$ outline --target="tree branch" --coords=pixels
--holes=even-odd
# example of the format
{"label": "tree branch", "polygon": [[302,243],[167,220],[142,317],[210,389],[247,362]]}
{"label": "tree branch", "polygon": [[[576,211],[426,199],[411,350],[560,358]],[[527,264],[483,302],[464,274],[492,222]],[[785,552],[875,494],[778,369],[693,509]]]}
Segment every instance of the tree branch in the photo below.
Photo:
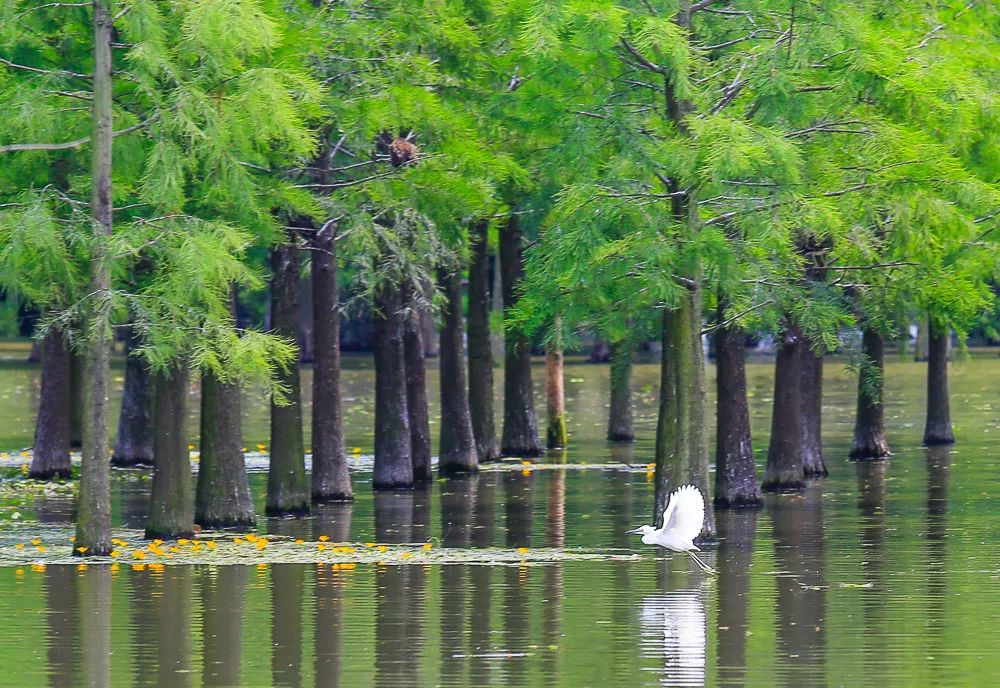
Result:
{"label": "tree branch", "polygon": [[[5,153],[23,151],[56,151],[61,150],[78,149],[91,141],[90,135],[76,140],[58,143],[41,143],[11,144],[0,146],[0,154]],[[112,133],[113,138],[129,134],[145,127],[152,119],[151,118],[132,126]]]}
{"label": "tree branch", "polygon": [[93,77],[89,75],[63,70],[49,70],[33,67],[12,62],[0,57],[0,64],[4,65],[10,68],[40,74],[59,76],[63,76],[89,80]]}

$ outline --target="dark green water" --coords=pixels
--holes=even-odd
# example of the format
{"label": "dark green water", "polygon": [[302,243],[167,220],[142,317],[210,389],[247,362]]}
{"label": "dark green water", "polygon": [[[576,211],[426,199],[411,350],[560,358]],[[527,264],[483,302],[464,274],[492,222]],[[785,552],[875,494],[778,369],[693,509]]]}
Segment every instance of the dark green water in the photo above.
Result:
{"label": "dark green water", "polygon": [[[993,406],[1000,377],[1000,359],[984,352],[953,368],[953,407],[959,444],[952,449],[921,449],[923,365],[893,361],[887,371],[887,412],[894,455],[889,462],[856,464],[845,461],[853,416],[853,379],[836,364],[828,364],[824,421],[830,477],[799,496],[771,496],[762,512],[719,515],[721,546],[706,556],[720,575],[708,579],[687,562],[645,549],[623,531],[649,519],[651,487],[642,471],[563,470],[491,473],[452,483],[436,483],[430,491],[373,495],[359,473],[356,503],[326,506],[311,520],[263,522],[260,530],[314,539],[326,533],[334,540],[401,542],[439,541],[441,546],[634,548],[645,556],[638,562],[582,561],[526,566],[423,565],[395,566],[360,565],[344,572],[317,565],[224,566],[166,566],[162,570],[63,566],[0,568],[0,686],[380,686],[903,685],[993,685],[1000,670],[993,631],[1000,622],[1000,566],[996,545],[1000,525],[999,452],[991,436],[1000,431],[1000,404]],[[611,449],[602,442],[607,368],[580,364],[567,367],[567,393],[573,443],[565,458],[570,462],[648,462],[655,415],[655,366],[641,366],[636,374],[640,439],[634,450]],[[0,369],[1,449],[30,443],[32,398],[37,392],[37,369]],[[370,372],[359,370],[348,375],[348,446],[370,447]],[[124,476],[115,482],[116,523],[140,526],[148,483]],[[765,448],[770,398],[770,363],[750,366],[756,448]],[[73,511],[66,497],[48,497],[24,509],[24,516],[58,524]],[[248,443],[265,442],[263,405],[248,409]],[[263,475],[253,475],[255,494],[263,498]]]}

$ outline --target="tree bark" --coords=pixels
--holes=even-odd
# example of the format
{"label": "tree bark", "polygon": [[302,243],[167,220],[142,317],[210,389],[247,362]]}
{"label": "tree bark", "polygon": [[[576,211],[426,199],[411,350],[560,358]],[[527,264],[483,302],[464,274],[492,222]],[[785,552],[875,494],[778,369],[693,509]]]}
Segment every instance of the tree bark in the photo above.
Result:
{"label": "tree bark", "polygon": [[81,448],[86,404],[86,387],[85,378],[86,356],[85,352],[77,352],[71,348],[69,354],[70,358],[69,407],[69,436],[71,448]]}
{"label": "tree bark", "polygon": [[632,354],[632,343],[626,339],[610,342],[610,400],[607,439],[613,442],[633,442],[635,438],[633,423],[633,414],[631,396]]}
{"label": "tree bark", "polygon": [[564,448],[567,444],[568,438],[565,405],[564,376],[564,361],[561,336],[561,318],[556,316],[554,325],[555,331],[553,340],[549,341],[546,346],[546,383],[547,417],[546,445],[548,449]]}
{"label": "tree bark", "polygon": [[[710,493],[708,487],[708,453],[705,420],[704,356],[701,341],[701,296],[700,279],[693,279],[676,308],[664,311],[663,319],[660,403],[656,437],[656,459],[654,520],[659,526],[671,492],[684,484],[694,484],[706,498]],[[706,508],[705,519],[700,539],[710,540],[715,538],[714,515],[711,508]]]}
{"label": "tree bark", "polygon": [[927,410],[923,444],[929,446],[955,443],[950,417],[950,401],[948,375],[948,353],[950,337],[950,329],[938,326],[931,320],[929,324],[927,382]]}
{"label": "tree bark", "polygon": [[862,361],[859,378],[856,419],[850,458],[855,459],[874,459],[886,457],[891,454],[885,435],[883,396],[884,356],[884,340],[880,331],[865,327],[862,336]]}
{"label": "tree bark", "polygon": [[418,308],[409,288],[403,286],[401,302],[405,312],[403,319],[403,343],[406,384],[407,406],[414,482],[426,482],[432,480],[431,455],[431,440],[426,379],[425,356],[426,346],[423,340],[423,328],[420,314],[426,309]]}
{"label": "tree bark", "polygon": [[86,348],[86,391],[85,398],[86,422],[83,427],[81,473],[75,547],[73,552],[93,556],[105,556],[112,550],[111,535],[110,475],[108,428],[109,366],[111,342],[110,316],[111,296],[110,273],[105,244],[112,232],[113,204],[111,177],[113,137],[112,82],[112,56],[111,49],[113,22],[110,12],[110,0],[95,0],[93,5],[94,59],[92,86],[92,193],[91,210],[94,221],[95,242],[92,254],[92,275],[89,287],[90,301],[84,323],[88,334]]}
{"label": "tree bark", "polygon": [[[542,453],[539,442],[533,395],[530,342],[523,333],[511,330],[505,332],[504,399],[504,414],[500,454],[507,456],[536,457]],[[524,274],[521,234],[517,216],[512,214],[500,236],[501,273],[505,315],[516,306]]]}
{"label": "tree bark", "polygon": [[139,335],[130,326],[126,342],[126,357],[125,380],[115,445],[111,461],[112,465],[122,467],[153,464],[152,394],[149,369],[145,360],[134,354],[141,343]]}
{"label": "tree bark", "polygon": [[[750,420],[745,369],[745,331],[737,326],[720,326],[714,333],[717,369],[716,388],[717,421],[716,470],[714,501],[717,508],[759,507],[762,503],[751,441]],[[726,303],[720,294],[716,321],[724,323]]]}
{"label": "tree bark", "polygon": [[478,459],[473,431],[466,378],[466,366],[463,355],[464,332],[462,308],[462,290],[461,275],[459,271],[439,267],[438,276],[439,287],[444,295],[439,353],[440,359],[440,406],[441,410],[439,471],[443,476],[472,472],[478,470]]}
{"label": "tree bark", "polygon": [[29,475],[36,479],[69,478],[71,474],[69,437],[70,363],[68,347],[62,332],[53,327],[42,341],[43,350],[41,384],[32,462]]}
{"label": "tree bark", "polygon": [[400,290],[395,285],[380,288],[376,295],[374,322],[373,349],[375,373],[375,437],[373,487],[377,489],[408,488],[414,485],[405,373],[403,330],[403,317],[401,310]]}
{"label": "tree bark", "polygon": [[[419,321],[421,333],[421,339],[424,349],[423,353],[425,358],[437,358],[439,354],[438,336],[437,327],[433,314],[430,309],[425,308],[419,309]],[[430,279],[426,279],[422,285],[424,298],[427,302],[431,302],[433,295],[433,285]]]}
{"label": "tree bark", "polygon": [[[310,498],[305,469],[301,397],[300,368],[294,363],[287,370],[279,372],[279,381],[288,391],[286,405],[279,405],[272,400],[270,417],[271,449],[265,512],[269,516],[309,514]],[[290,229],[284,245],[273,247],[271,255],[271,326],[274,333],[294,341],[298,333],[299,256],[294,232]]]}
{"label": "tree bark", "polygon": [[472,257],[469,268],[468,307],[467,321],[468,339],[469,406],[477,453],[480,463],[499,460],[500,452],[494,421],[494,382],[492,348],[489,319],[490,309],[489,282],[488,222],[482,221],[473,225],[470,235]]}
{"label": "tree bark", "polygon": [[314,318],[314,351],[312,429],[312,500],[316,502],[349,500],[353,498],[353,490],[346,457],[340,384],[340,313],[338,271],[336,249],[336,222],[330,221],[316,231],[313,239],[314,249],[311,263]]}
{"label": "tree bark", "polygon": [[201,380],[201,394],[200,459],[196,493],[195,522],[205,528],[248,528],[255,523],[255,511],[249,487],[242,445],[241,388],[237,382],[223,382],[211,372],[205,372]]}
{"label": "tree bark", "polygon": [[186,366],[182,362],[165,371],[153,373],[154,399],[154,463],[150,502],[150,511],[145,530],[145,539],[161,538],[165,540],[192,536],[194,523],[194,507],[188,441],[186,432],[188,384],[189,374]]}
{"label": "tree bark", "polygon": [[823,356],[814,352],[807,341],[802,353],[801,409],[803,438],[802,445],[804,477],[826,477],[828,473],[823,456],[822,441]]}
{"label": "tree bark", "polygon": [[802,410],[803,399],[801,394],[802,374],[802,362],[807,344],[799,326],[788,322],[782,332],[775,367],[775,382],[771,432],[764,481],[762,489],[767,491],[804,490]]}

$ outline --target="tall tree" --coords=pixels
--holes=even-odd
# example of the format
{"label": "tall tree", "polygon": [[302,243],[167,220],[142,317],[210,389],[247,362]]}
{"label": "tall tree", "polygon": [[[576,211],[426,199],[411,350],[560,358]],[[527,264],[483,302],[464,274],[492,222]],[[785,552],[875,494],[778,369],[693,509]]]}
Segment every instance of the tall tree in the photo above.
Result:
{"label": "tall tree", "polygon": [[439,471],[442,475],[451,475],[476,471],[478,467],[478,458],[471,417],[466,379],[466,366],[463,354],[464,332],[462,306],[462,283],[461,272],[453,267],[441,266],[438,270],[438,285],[444,297],[439,353],[440,359],[440,407],[441,411]]}
{"label": "tall tree", "polygon": [[489,462],[497,460],[500,452],[494,421],[494,378],[490,319],[489,222],[480,221],[471,225],[470,238],[471,249],[467,306],[469,406],[479,462]]}

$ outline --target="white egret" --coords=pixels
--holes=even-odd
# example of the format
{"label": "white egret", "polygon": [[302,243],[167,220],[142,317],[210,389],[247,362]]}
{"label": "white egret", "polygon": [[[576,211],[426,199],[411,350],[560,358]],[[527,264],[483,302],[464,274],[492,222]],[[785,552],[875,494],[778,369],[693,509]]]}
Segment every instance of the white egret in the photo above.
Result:
{"label": "white egret", "polygon": [[695,485],[684,485],[675,490],[671,495],[663,515],[661,529],[657,529],[647,524],[626,532],[630,534],[641,534],[643,544],[657,545],[672,551],[688,553],[705,573],[716,573],[693,552],[700,551],[693,541],[701,531],[704,522],[705,508],[704,496]]}

